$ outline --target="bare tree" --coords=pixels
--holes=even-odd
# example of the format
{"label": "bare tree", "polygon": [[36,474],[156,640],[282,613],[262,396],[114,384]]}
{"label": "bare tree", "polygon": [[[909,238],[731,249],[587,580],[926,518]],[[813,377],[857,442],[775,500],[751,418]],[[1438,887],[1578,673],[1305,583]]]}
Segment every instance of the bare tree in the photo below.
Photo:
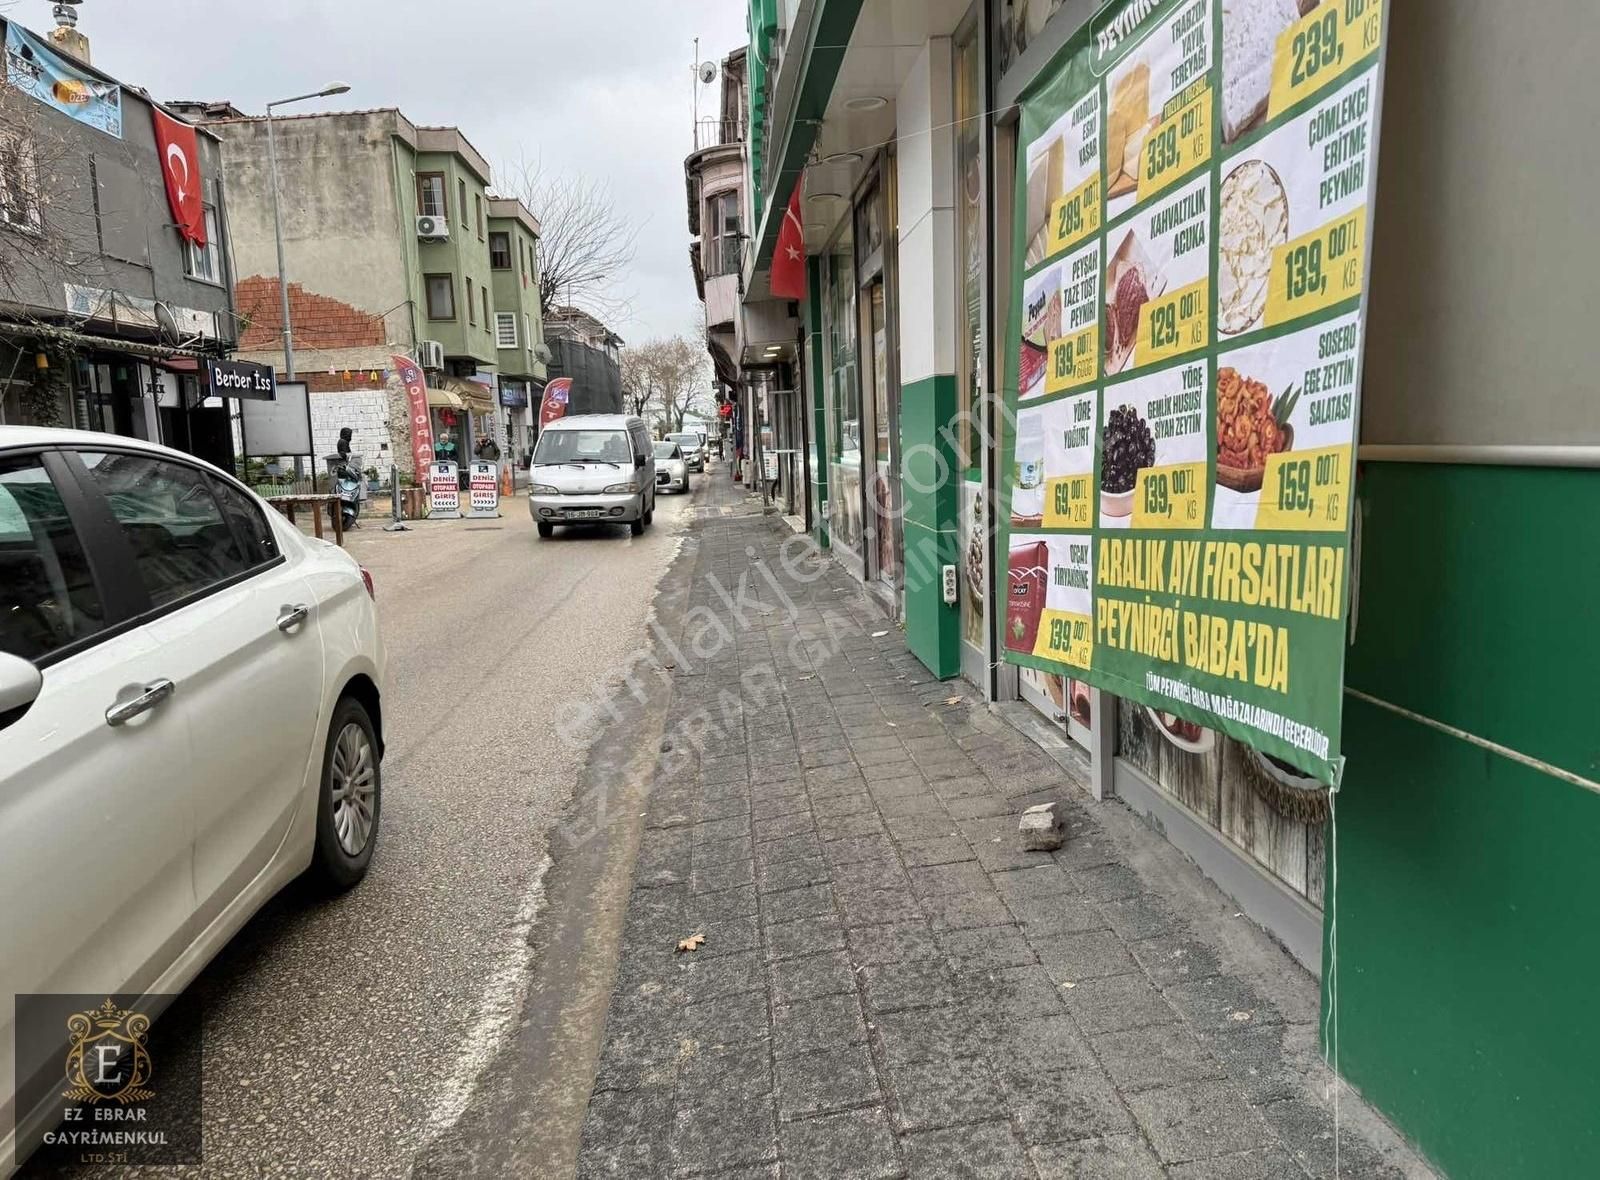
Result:
{"label": "bare tree", "polygon": [[581,305],[605,318],[616,320],[625,315],[632,295],[619,286],[634,258],[638,231],[618,209],[608,184],[596,178],[546,173],[539,162],[524,159],[497,169],[509,194],[522,200],[540,221],[538,287],[542,311],[546,316],[555,305]]}
{"label": "bare tree", "polygon": [[703,347],[682,335],[649,340],[623,350],[623,386],[630,403],[642,417],[647,408],[660,433],[681,432],[686,414],[705,410],[710,381],[709,358]]}

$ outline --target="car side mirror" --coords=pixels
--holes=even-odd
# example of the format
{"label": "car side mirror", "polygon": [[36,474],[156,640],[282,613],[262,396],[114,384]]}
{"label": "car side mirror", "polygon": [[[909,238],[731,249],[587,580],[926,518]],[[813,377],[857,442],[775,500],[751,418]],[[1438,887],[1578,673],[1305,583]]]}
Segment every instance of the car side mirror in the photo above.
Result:
{"label": "car side mirror", "polygon": [[33,703],[42,689],[42,674],[31,662],[11,654],[0,652],[0,726],[6,723],[8,714],[25,709]]}
{"label": "car side mirror", "polygon": [[641,469],[645,467],[647,459],[646,456],[641,454],[635,456],[634,465],[636,469]]}

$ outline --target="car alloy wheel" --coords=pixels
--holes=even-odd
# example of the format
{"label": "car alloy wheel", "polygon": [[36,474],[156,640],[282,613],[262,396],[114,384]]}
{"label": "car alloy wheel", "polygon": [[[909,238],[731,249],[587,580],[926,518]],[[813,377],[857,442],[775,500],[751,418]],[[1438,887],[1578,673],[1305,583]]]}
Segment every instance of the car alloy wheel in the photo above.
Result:
{"label": "car alloy wheel", "polygon": [[347,856],[356,857],[363,852],[371,835],[374,821],[375,777],[376,758],[366,731],[354,722],[348,722],[335,743],[329,769],[329,785],[333,826],[341,847]]}

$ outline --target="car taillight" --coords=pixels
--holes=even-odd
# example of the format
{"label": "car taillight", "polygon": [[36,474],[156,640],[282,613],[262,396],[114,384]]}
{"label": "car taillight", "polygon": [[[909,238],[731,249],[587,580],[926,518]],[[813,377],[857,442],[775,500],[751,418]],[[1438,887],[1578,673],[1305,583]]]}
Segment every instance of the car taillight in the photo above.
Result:
{"label": "car taillight", "polygon": [[365,587],[370,597],[375,601],[375,589],[373,579],[369,570],[365,566],[360,566],[360,571]]}

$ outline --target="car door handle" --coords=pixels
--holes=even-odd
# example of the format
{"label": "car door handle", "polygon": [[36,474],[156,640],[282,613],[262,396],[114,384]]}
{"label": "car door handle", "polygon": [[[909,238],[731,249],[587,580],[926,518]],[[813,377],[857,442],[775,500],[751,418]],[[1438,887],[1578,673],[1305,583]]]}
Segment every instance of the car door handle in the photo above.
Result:
{"label": "car door handle", "polygon": [[117,727],[162,703],[172,696],[175,691],[175,684],[169,679],[158,679],[143,685],[143,691],[139,696],[114,705],[106,710],[105,717],[107,724],[113,727]]}
{"label": "car door handle", "polygon": [[276,625],[280,631],[288,632],[306,620],[309,613],[308,607],[303,604],[282,607]]}

